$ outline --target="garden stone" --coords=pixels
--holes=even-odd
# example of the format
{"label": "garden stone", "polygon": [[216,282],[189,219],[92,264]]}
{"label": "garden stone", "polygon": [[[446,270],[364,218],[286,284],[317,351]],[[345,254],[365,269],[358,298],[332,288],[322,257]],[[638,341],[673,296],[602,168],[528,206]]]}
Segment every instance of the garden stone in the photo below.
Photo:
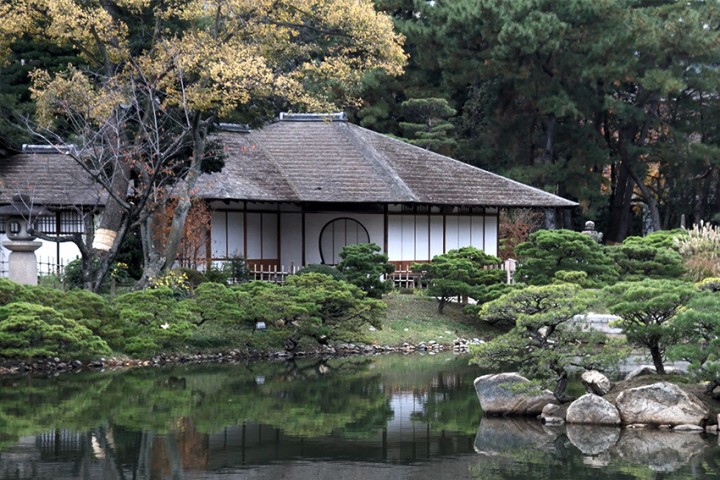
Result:
{"label": "garden stone", "polygon": [[594,395],[602,396],[606,395],[611,389],[612,385],[608,378],[603,374],[595,370],[591,370],[589,371],[585,371],[581,376],[581,382],[585,388],[586,392],[596,394]]}
{"label": "garden stone", "polygon": [[548,403],[558,403],[553,394],[549,390],[527,393],[517,393],[512,391],[512,387],[531,383],[527,379],[516,373],[503,373],[486,375],[476,378],[474,384],[483,412],[487,414],[516,415],[538,415]]}
{"label": "garden stone", "polygon": [[673,384],[665,382],[661,382],[650,385],[634,388],[621,392],[616,400],[616,406],[619,411],[623,424],[633,424],[637,423],[659,425],[665,424],[672,425],[690,424],[695,425],[702,425],[709,416],[709,410],[697,397],[684,391],[679,387]]}
{"label": "garden stone", "polygon": [[617,408],[607,400],[597,395],[588,393],[573,402],[568,408],[566,416],[567,423],[578,424],[607,425],[619,425],[621,422],[620,415]]}

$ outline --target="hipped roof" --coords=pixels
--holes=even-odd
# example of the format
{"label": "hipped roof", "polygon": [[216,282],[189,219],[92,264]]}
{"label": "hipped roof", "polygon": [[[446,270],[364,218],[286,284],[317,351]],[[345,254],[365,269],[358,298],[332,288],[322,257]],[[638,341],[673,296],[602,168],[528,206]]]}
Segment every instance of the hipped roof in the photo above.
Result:
{"label": "hipped roof", "polygon": [[347,122],[326,120],[308,121],[282,120],[258,130],[245,132],[222,132],[217,135],[228,155],[223,172],[203,176],[200,190],[204,198],[224,200],[276,201],[308,203],[386,203],[510,207],[570,207],[578,205],[569,200],[372,131]]}
{"label": "hipped roof", "polygon": [[104,205],[107,194],[101,186],[94,182],[90,175],[77,164],[70,156],[57,153],[27,153],[15,155],[7,158],[0,159],[0,203],[6,204],[11,203],[13,196],[19,194],[27,194],[34,205],[65,207],[69,205],[83,207],[93,207],[99,205]]}
{"label": "hipped roof", "polygon": [[[201,176],[196,193],[201,197],[211,200],[236,200],[305,203],[346,203],[419,204],[500,207],[574,207],[576,203],[546,192],[352,124],[345,121],[312,121],[312,117],[303,117],[304,121],[283,120],[252,132],[223,131],[216,134],[228,154],[222,172]],[[20,193],[31,195],[34,203],[51,206],[104,204],[107,194],[68,156],[60,154],[43,154],[29,153],[0,160],[0,203],[10,203],[13,195]]]}

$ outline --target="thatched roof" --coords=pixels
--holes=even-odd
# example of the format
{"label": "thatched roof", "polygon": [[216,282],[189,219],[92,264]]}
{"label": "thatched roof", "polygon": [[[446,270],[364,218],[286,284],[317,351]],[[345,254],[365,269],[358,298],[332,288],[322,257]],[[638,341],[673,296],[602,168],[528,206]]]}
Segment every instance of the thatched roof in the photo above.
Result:
{"label": "thatched roof", "polygon": [[202,195],[209,199],[334,203],[389,203],[513,207],[573,207],[575,203],[549,193],[349,123],[303,117],[302,121],[282,120],[258,130],[245,132],[222,132],[218,135],[228,154],[223,172],[203,177]]}
{"label": "thatched roof", "polygon": [[[317,117],[303,116],[301,122],[292,117],[254,131],[222,131],[217,135],[228,155],[223,172],[201,177],[197,195],[212,200],[238,200],[307,203],[385,203],[505,207],[573,207],[575,203],[546,192],[352,124],[341,120],[321,120]],[[45,205],[82,205],[91,206],[104,203],[106,195],[70,157],[55,153],[27,153],[0,160],[0,204],[8,204],[17,193],[29,194],[35,203]]]}
{"label": "thatched roof", "polygon": [[24,153],[0,159],[0,204],[9,204],[15,194],[25,194],[29,196],[34,204],[49,206],[82,206],[91,207],[104,204],[107,195],[101,187],[95,183],[89,175],[69,156],[57,153],[46,153]]}

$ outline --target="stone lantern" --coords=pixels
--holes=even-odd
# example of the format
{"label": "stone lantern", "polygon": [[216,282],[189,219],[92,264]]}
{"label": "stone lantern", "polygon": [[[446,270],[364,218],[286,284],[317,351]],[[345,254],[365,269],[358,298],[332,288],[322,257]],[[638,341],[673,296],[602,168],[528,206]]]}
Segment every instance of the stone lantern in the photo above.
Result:
{"label": "stone lantern", "polygon": [[47,213],[46,209],[31,206],[30,198],[26,195],[15,195],[10,205],[0,207],[0,216],[6,219],[6,234],[9,239],[1,244],[10,251],[9,260],[9,273],[8,278],[16,283],[28,285],[37,285],[38,281],[37,262],[35,251],[42,245],[32,233],[32,219]]}

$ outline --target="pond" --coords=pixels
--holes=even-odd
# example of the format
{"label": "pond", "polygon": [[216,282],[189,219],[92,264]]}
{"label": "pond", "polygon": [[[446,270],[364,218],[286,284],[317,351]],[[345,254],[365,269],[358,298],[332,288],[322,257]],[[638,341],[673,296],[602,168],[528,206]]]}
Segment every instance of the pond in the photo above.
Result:
{"label": "pond", "polygon": [[249,363],[240,365],[205,365],[67,374],[51,378],[0,378],[0,479],[300,479],[319,478],[366,479],[577,479],[720,478],[720,449],[717,436],[705,434],[683,434],[658,431],[560,427],[549,428],[532,419],[483,418],[472,383],[481,372],[469,365],[465,356],[441,355],[384,356]]}

